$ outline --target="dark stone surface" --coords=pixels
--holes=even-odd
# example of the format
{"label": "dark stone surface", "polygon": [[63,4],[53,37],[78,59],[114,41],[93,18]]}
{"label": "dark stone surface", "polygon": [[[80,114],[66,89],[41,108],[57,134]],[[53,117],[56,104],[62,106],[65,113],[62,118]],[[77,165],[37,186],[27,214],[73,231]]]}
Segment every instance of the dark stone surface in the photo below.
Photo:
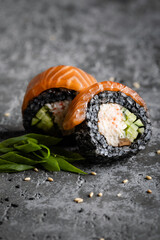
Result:
{"label": "dark stone surface", "polygon": [[[0,239],[6,240],[15,239],[46,240],[71,239],[98,239],[103,237],[107,240],[126,240],[130,239],[137,240],[160,240],[160,189],[159,166],[160,156],[155,153],[160,147],[160,70],[160,1],[141,0],[129,1],[82,0],[78,1],[73,0],[49,1],[1,0],[0,13],[0,122],[1,140],[23,133],[21,114],[21,106],[25,89],[29,80],[36,74],[54,65],[64,64],[77,66],[91,73],[100,81],[106,80],[112,76],[133,88],[133,82],[139,82],[141,86],[137,91],[146,101],[150,110],[153,127],[153,137],[146,149],[137,155],[124,161],[103,165],[76,164],[87,172],[94,170],[98,176],[80,176],[73,174],[61,172],[57,173],[49,173],[41,170],[37,173],[33,171],[13,174],[0,174]],[[78,204],[72,201],[76,197],[84,197],[84,203]],[[92,190],[96,195],[91,199],[87,196]],[[54,177],[54,182],[46,182],[48,176]],[[151,181],[144,180],[146,175],[154,177]],[[27,176],[31,177],[30,183],[22,180]],[[126,184],[121,184],[122,180],[126,178],[130,181]],[[97,197],[96,193],[103,191],[103,197]],[[5,111],[11,114],[8,118],[4,116]],[[151,189],[153,194],[146,194],[147,189]],[[123,195],[117,198],[119,192]]]}

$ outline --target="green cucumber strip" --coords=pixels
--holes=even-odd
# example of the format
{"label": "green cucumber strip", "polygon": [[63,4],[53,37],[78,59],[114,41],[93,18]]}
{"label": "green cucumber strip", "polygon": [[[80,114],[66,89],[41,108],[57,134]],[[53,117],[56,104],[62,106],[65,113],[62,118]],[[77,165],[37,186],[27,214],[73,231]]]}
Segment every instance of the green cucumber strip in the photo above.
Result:
{"label": "green cucumber strip", "polygon": [[44,159],[40,161],[33,160],[31,159],[18,154],[19,153],[13,152],[8,152],[8,153],[1,155],[0,158],[7,161],[13,162],[19,164],[31,165],[35,165],[40,163],[42,162],[46,162],[46,160]]}
{"label": "green cucumber strip", "polygon": [[[52,113],[50,113],[49,108],[47,106],[43,106],[37,113],[35,117],[32,120],[32,124],[31,122],[32,127],[34,125],[36,125],[36,127],[41,129],[45,132],[48,132],[53,126],[54,125]],[[38,122],[37,120],[38,118]]]}
{"label": "green cucumber strip", "polygon": [[46,114],[47,110],[48,112],[48,107],[47,109],[44,105],[36,114],[36,117],[41,120]]}
{"label": "green cucumber strip", "polygon": [[132,122],[134,122],[137,118],[132,112],[131,114],[127,116],[127,119]]}
{"label": "green cucumber strip", "polygon": [[54,125],[52,120],[49,118],[48,119],[46,115],[45,118],[44,118],[35,126],[40,129],[41,129],[45,132],[48,132],[53,126]]}
{"label": "green cucumber strip", "polygon": [[138,129],[138,132],[142,134],[144,132],[144,128],[142,127]]}
{"label": "green cucumber strip", "polygon": [[32,119],[31,126],[33,126],[40,122],[40,119],[39,119],[35,117],[33,118]]}
{"label": "green cucumber strip", "polygon": [[131,126],[132,122],[128,120],[125,121],[125,122],[128,127]]}
{"label": "green cucumber strip", "polygon": [[129,110],[124,108],[126,110],[124,112],[126,116],[130,116],[132,114]]}
{"label": "green cucumber strip", "polygon": [[135,139],[137,138],[138,134],[138,132],[133,130],[130,126],[126,131],[127,137],[131,142]]}
{"label": "green cucumber strip", "polygon": [[138,125],[137,127],[133,122],[130,126],[130,128],[134,130],[135,131],[139,130],[138,129]]}
{"label": "green cucumber strip", "polygon": [[141,120],[139,119],[133,123],[139,127],[143,127],[144,126]]}

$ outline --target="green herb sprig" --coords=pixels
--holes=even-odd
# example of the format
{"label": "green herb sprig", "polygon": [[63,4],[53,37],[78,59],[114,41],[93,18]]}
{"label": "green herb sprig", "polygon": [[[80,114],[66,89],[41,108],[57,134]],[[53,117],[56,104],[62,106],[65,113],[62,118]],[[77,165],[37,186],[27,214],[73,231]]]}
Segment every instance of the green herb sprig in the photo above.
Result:
{"label": "green herb sprig", "polygon": [[59,143],[62,139],[40,134],[31,133],[18,137],[11,138],[1,142],[0,145],[0,172],[17,172],[32,169],[38,165],[42,166],[45,170],[50,171],[58,171],[62,170],[82,174],[86,174],[86,173],[72,165],[72,162],[80,160],[85,160],[80,154],[67,151],[54,146]]}

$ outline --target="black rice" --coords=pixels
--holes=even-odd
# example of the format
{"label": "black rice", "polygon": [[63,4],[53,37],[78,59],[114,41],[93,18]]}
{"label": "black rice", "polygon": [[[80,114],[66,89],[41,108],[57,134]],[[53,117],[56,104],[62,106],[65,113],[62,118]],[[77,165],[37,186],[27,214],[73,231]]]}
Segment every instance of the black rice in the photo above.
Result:
{"label": "black rice", "polygon": [[[115,159],[124,157],[135,154],[140,150],[144,149],[146,144],[151,138],[151,123],[147,113],[144,108],[137,103],[130,97],[120,92],[105,91],[96,95],[92,98],[88,104],[85,121],[76,127],[76,139],[81,153],[89,158],[95,157],[98,159],[109,158],[113,158]],[[139,134],[137,138],[130,146],[116,147],[108,145],[106,140],[104,136],[98,132],[98,113],[100,109],[100,105],[105,103],[115,103],[119,104],[127,109],[136,115],[138,119],[142,121],[144,125],[144,129],[145,129],[143,134]]]}

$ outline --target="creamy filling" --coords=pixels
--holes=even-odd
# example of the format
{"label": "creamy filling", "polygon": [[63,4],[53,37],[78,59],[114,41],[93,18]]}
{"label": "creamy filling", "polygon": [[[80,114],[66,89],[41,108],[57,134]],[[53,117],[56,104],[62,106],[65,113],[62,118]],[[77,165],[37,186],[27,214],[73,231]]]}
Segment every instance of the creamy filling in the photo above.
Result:
{"label": "creamy filling", "polygon": [[63,126],[63,122],[66,114],[68,110],[69,106],[71,102],[71,100],[63,100],[65,101],[60,101],[52,103],[49,103],[45,105],[49,108],[49,110],[53,115],[54,120],[52,121],[57,124],[63,135],[68,135],[74,132],[74,129],[68,130],[64,130],[62,124]]}
{"label": "creamy filling", "polygon": [[144,125],[142,121],[134,114],[127,109],[118,104],[113,103],[110,103],[106,104],[102,104],[99,111],[98,116],[98,128],[100,133],[105,137],[108,144],[108,145],[115,146],[124,146],[131,145],[132,142],[144,132]]}
{"label": "creamy filling", "polygon": [[71,101],[67,100],[63,100],[65,101],[62,101],[51,103],[46,104],[46,105],[49,109],[51,113],[52,113],[54,118],[54,122],[59,126],[60,130],[63,130],[62,126],[63,122],[64,119],[68,109],[69,105]]}
{"label": "creamy filling", "polygon": [[127,127],[126,123],[125,122],[125,117],[122,110],[123,107],[117,104],[110,103],[108,104],[102,104],[100,107],[100,109],[98,115],[98,128],[100,133],[105,137],[108,144],[109,145],[115,146],[119,146],[120,142],[121,142],[120,139],[126,139],[126,135],[125,130]]}

